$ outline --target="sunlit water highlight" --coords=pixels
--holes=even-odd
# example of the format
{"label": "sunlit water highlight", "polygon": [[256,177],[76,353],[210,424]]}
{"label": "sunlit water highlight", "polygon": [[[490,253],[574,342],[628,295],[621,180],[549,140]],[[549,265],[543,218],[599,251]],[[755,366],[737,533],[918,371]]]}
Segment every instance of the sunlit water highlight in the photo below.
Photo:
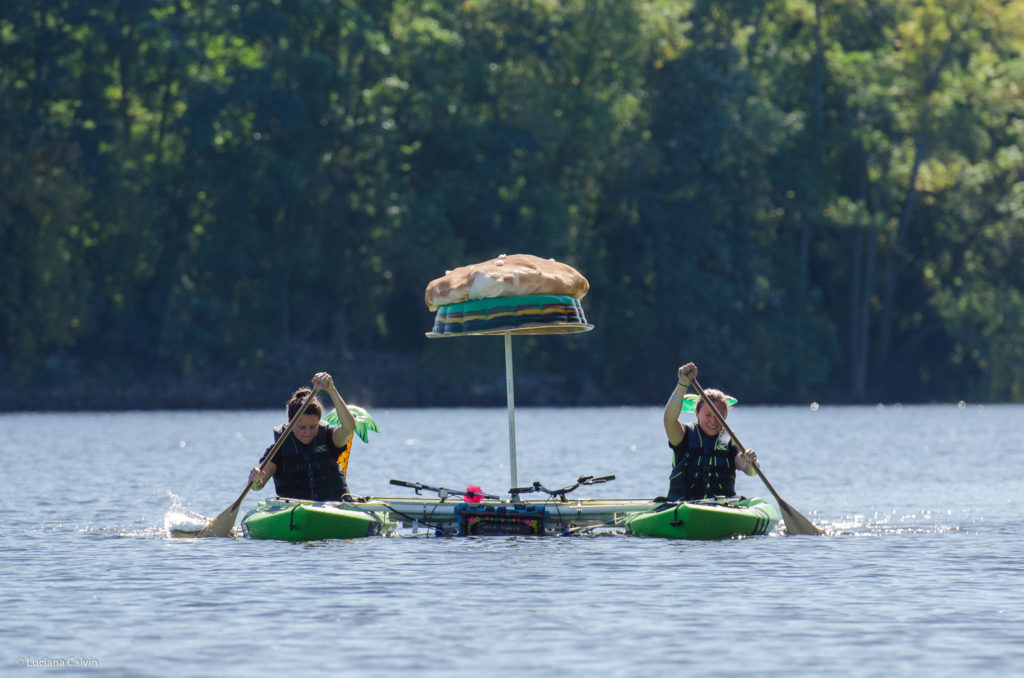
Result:
{"label": "sunlit water highlight", "polygon": [[[638,676],[654,672],[774,675],[1013,675],[1024,669],[1024,520],[1019,512],[1024,408],[1012,406],[809,407],[738,407],[729,420],[743,442],[757,449],[765,473],[786,501],[829,533],[823,537],[769,536],[713,542],[674,542],[615,534],[564,538],[378,539],[300,544],[233,539],[170,538],[174,531],[196,531],[235,500],[280,416],[278,412],[209,412],[3,415],[0,449],[8,482],[0,501],[7,522],[0,534],[0,607],[6,614],[0,630],[0,674],[23,670],[111,676],[390,675],[438,676],[471,671],[488,675]],[[589,497],[650,497],[666,491],[669,457],[657,408],[521,409],[517,412],[520,484],[566,485],[582,474],[618,476],[614,482],[586,489]],[[353,450],[349,481],[357,494],[402,494],[390,477],[461,489],[472,483],[499,495],[509,487],[506,416],[504,410],[374,410],[383,432]],[[739,477],[737,487],[745,495],[769,496],[757,478]],[[253,505],[265,492],[249,494],[240,513]]]}

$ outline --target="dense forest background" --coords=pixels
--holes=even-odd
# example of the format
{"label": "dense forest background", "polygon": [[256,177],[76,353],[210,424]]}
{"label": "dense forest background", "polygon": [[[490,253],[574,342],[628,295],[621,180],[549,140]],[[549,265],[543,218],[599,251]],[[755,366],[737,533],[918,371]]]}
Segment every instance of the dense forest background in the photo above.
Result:
{"label": "dense forest background", "polygon": [[745,402],[1020,401],[1024,396],[1024,6],[1021,0],[650,0],[372,0],[3,0],[0,20],[0,408],[280,407],[291,391],[321,369],[333,372],[345,397],[367,405],[504,403],[502,341],[488,338],[427,340],[433,317],[422,302],[425,285],[446,270],[508,252],[552,257],[577,267],[592,283],[584,304],[593,333],[516,339],[517,403],[662,403],[682,362],[697,361],[705,386],[721,386]]}

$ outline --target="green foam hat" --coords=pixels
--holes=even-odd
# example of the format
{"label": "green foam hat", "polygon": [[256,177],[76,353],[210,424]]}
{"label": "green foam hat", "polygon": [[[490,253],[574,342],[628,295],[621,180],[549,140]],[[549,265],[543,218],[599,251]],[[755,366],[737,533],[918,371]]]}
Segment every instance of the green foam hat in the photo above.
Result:
{"label": "green foam hat", "polygon": [[[688,394],[684,396],[681,411],[684,412],[695,413],[697,405],[700,399],[700,396],[696,394]],[[738,402],[737,399],[731,396],[726,396],[726,403],[728,408],[730,408]]]}
{"label": "green foam hat", "polygon": [[[350,404],[348,408],[355,421],[355,433],[361,438],[364,443],[368,443],[368,431],[380,432],[378,425],[371,415],[365,409]],[[340,424],[336,409],[333,409],[324,415],[323,422],[335,427]]]}

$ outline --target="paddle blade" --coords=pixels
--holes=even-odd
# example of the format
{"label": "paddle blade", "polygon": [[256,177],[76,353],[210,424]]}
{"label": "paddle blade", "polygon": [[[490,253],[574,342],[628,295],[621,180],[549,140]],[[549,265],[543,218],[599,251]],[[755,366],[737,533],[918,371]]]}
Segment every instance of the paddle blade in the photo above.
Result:
{"label": "paddle blade", "polygon": [[197,536],[200,537],[230,537],[233,531],[239,509],[240,502],[236,502],[224,511],[208,524]]}
{"label": "paddle blade", "polygon": [[759,463],[755,460],[753,464],[757,474],[776,500],[780,509],[781,516],[785,524],[787,535],[823,535],[823,532],[786,502],[782,499],[762,471]]}
{"label": "paddle blade", "polygon": [[786,503],[776,497],[785,526],[787,535],[821,535],[824,533],[806,518]]}

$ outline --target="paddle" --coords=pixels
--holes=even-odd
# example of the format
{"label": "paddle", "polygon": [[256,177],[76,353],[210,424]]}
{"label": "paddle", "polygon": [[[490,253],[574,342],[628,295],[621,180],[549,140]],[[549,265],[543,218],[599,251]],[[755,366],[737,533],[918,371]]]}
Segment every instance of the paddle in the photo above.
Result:
{"label": "paddle", "polygon": [[[782,499],[764,475],[756,459],[752,463],[757,474],[776,500],[779,506],[786,528],[787,534],[813,535],[821,535],[823,532],[786,502]],[[708,399],[699,383],[694,379],[692,383],[694,387],[706,404],[710,406],[716,417],[735,443],[741,450],[746,451],[714,403]]]}
{"label": "paddle", "polygon": [[[230,535],[233,529],[241,503],[251,489],[251,484],[247,483],[246,488],[232,504],[208,524],[197,536],[202,537],[226,537]],[[277,452],[317,393],[313,390],[303,403],[296,414],[279,437],[270,452],[259,467],[261,473],[269,465]]]}

